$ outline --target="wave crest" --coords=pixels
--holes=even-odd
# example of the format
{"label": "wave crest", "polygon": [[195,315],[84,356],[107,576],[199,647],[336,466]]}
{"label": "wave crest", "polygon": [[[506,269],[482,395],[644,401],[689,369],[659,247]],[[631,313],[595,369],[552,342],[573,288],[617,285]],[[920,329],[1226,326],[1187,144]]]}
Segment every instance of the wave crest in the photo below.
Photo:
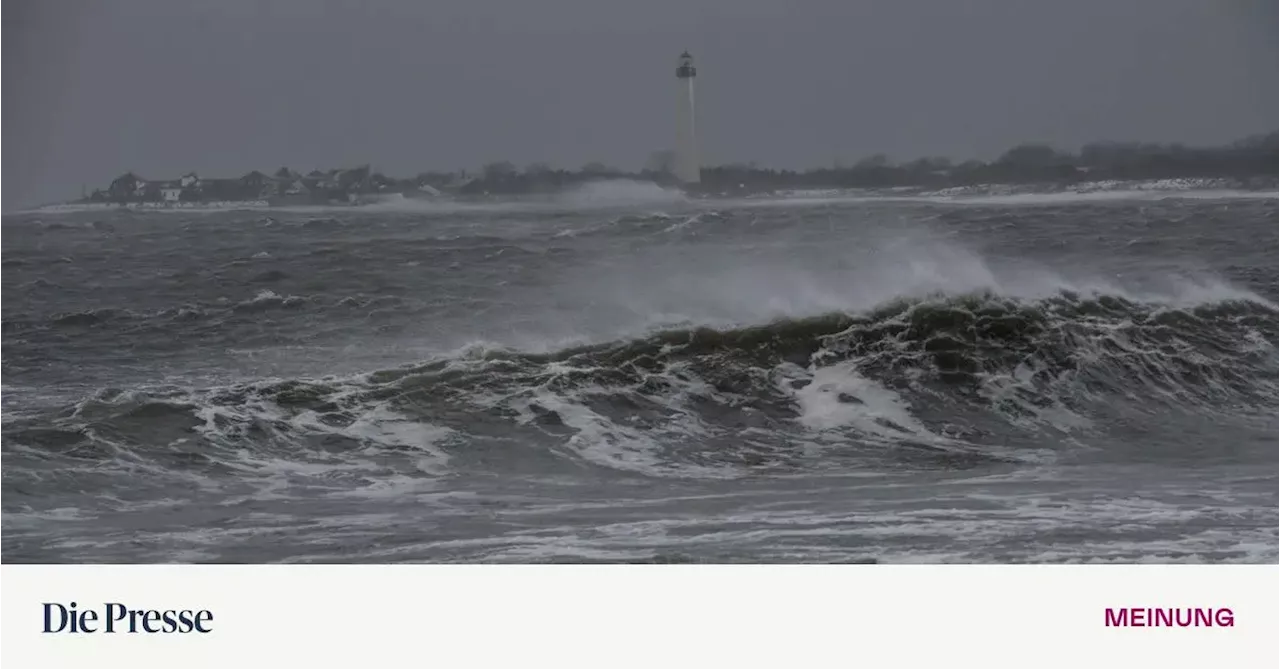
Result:
{"label": "wave crest", "polygon": [[[1277,314],[1273,307],[1248,300],[1223,300],[1179,308],[1114,296],[1064,292],[1042,299],[1021,299],[980,292],[896,300],[859,314],[833,313],[731,329],[697,327],[660,331],[644,337],[541,353],[478,346],[450,357],[345,379],[266,381],[196,392],[100,394],[54,419],[55,429],[23,419],[5,425],[6,442],[37,443],[64,453],[78,449],[159,449],[155,455],[171,461],[173,448],[129,444],[202,442],[189,458],[242,468],[245,449],[273,462],[288,452],[332,464],[337,453],[415,451],[427,470],[440,473],[445,463],[479,457],[489,467],[534,457],[547,466],[564,458],[648,475],[733,476],[765,468],[938,465],[1043,457],[1032,444],[1041,430],[1086,432],[1101,412],[1164,410],[1275,415]],[[130,438],[143,424],[169,436],[168,442]],[[495,462],[492,448],[505,454]]]}

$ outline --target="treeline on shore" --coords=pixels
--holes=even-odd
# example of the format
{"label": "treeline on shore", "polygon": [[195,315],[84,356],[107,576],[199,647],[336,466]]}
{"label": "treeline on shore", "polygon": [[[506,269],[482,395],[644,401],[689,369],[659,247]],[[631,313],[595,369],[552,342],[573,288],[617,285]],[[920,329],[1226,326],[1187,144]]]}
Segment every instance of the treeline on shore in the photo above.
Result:
{"label": "treeline on shore", "polygon": [[1045,144],[1024,144],[1012,148],[991,162],[971,160],[956,164],[945,158],[924,158],[896,164],[883,155],[872,156],[849,166],[796,172],[781,170],[763,170],[748,166],[721,166],[702,170],[702,181],[707,188],[726,188],[740,185],[747,188],[840,187],[865,188],[915,186],[940,188],[984,184],[1074,183],[1089,181],[1190,178],[1226,178],[1275,177],[1280,156],[1276,133],[1243,139],[1224,147],[1194,148],[1181,145],[1105,142],[1086,144],[1078,153],[1062,151]]}
{"label": "treeline on shore", "polygon": [[[1063,151],[1046,144],[1028,143],[1013,147],[991,162],[972,160],[957,163],[945,157],[928,157],[898,163],[883,155],[870,156],[848,166],[834,166],[800,171],[760,167],[752,163],[702,167],[700,190],[719,192],[738,190],[755,191],[812,188],[863,188],[918,187],[941,188],[985,184],[1079,183],[1089,181],[1190,178],[1275,179],[1280,161],[1280,144],[1276,133],[1252,136],[1220,147],[1190,147],[1179,144],[1124,142],[1097,142],[1085,145],[1077,152]],[[628,172],[593,163],[577,171],[556,170],[540,164],[521,170],[507,161],[489,164],[460,190],[472,193],[527,193],[551,190],[598,178],[632,178],[666,184],[675,183],[670,175],[674,157],[669,151],[653,155],[644,171]]]}
{"label": "treeline on shore", "polygon": [[[1124,142],[1094,142],[1074,152],[1060,150],[1047,144],[1027,143],[1015,146],[991,162],[972,160],[957,163],[945,157],[927,157],[899,163],[884,155],[873,155],[848,166],[836,166],[797,171],[759,167],[753,163],[706,166],[701,169],[701,183],[692,189],[711,193],[760,192],[793,189],[914,187],[942,188],[990,184],[1076,183],[1097,181],[1193,178],[1255,180],[1274,184],[1280,162],[1278,134],[1254,135],[1220,147],[1190,147],[1179,144]],[[641,171],[627,171],[592,162],[576,170],[558,169],[541,162],[520,168],[508,161],[491,162],[478,171],[424,172],[410,178],[392,178],[364,166],[300,174],[284,166],[272,174],[255,171],[233,179],[206,179],[191,173],[174,180],[147,180],[129,172],[83,199],[95,202],[203,202],[223,200],[264,199],[274,203],[360,202],[374,196],[400,193],[411,197],[511,195],[550,193],[591,181],[607,179],[631,179],[675,186],[673,152],[656,152]]]}

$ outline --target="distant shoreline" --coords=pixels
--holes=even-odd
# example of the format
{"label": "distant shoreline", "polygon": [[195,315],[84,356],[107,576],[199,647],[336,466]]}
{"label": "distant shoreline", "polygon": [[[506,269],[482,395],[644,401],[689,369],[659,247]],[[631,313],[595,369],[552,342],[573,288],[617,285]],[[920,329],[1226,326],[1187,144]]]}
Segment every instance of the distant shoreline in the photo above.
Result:
{"label": "distant shoreline", "polygon": [[[746,192],[741,191],[715,192],[662,188],[674,196],[687,198],[691,201],[727,199],[781,200],[830,197],[905,198],[936,199],[940,202],[962,202],[969,199],[1026,195],[1074,195],[1102,197],[1140,193],[1159,195],[1226,193],[1234,192],[1260,194],[1275,193],[1280,182],[1276,177],[1252,177],[1247,179],[1203,178],[1105,180],[1078,182],[994,183],[936,188],[905,186],[882,188],[783,188]],[[545,196],[572,196],[582,187],[593,183],[602,184],[626,183],[655,187],[654,182],[621,178],[588,182],[553,193],[516,195],[502,193],[440,198],[428,201],[409,198],[314,205],[274,204],[266,200],[227,201],[192,203],[60,203],[5,214],[64,213],[103,211],[179,212],[183,211],[361,209],[418,204],[428,209],[434,205],[477,205],[507,203],[545,204],[570,203],[553,199],[546,201]]]}
{"label": "distant shoreline", "polygon": [[1207,147],[1135,142],[1096,142],[1082,146],[1078,152],[1062,151],[1047,144],[1027,143],[1014,146],[995,160],[955,162],[945,157],[928,157],[897,163],[882,154],[867,157],[850,166],[796,170],[759,167],[753,163],[704,166],[699,170],[699,183],[683,184],[673,177],[671,152],[655,152],[645,169],[630,172],[591,162],[577,170],[556,169],[538,162],[521,169],[507,161],[489,163],[478,171],[424,172],[412,178],[394,178],[372,170],[369,165],[302,174],[284,166],[270,175],[256,170],[237,178],[202,178],[192,171],[177,179],[144,179],[129,171],[84,198],[38,208],[44,211],[69,208],[200,209],[363,206],[399,200],[454,201],[490,201],[495,198],[556,197],[594,182],[627,180],[679,191],[691,197],[749,197],[794,190],[840,189],[943,191],[949,189],[991,189],[1002,187],[1058,190],[1093,188],[1109,182],[1222,181],[1228,189],[1274,189],[1280,170],[1280,134],[1275,132],[1250,136],[1223,146]]}
{"label": "distant shoreline", "polygon": [[60,203],[40,206],[29,211],[89,211],[126,209],[159,210],[223,209],[270,207],[269,203],[263,199],[254,201],[237,201],[178,203],[148,202],[119,203],[97,202],[74,202]]}

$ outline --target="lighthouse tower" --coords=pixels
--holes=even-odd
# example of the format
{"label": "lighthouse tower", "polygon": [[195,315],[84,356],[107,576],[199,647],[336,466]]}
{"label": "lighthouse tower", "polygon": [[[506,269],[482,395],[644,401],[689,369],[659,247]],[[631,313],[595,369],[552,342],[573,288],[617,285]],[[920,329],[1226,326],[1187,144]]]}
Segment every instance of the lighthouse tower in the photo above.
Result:
{"label": "lighthouse tower", "polygon": [[691,55],[687,51],[681,54],[676,72],[679,84],[679,106],[675,163],[675,176],[684,183],[698,183],[700,179],[700,166],[697,152],[695,112],[694,84],[696,72]]}

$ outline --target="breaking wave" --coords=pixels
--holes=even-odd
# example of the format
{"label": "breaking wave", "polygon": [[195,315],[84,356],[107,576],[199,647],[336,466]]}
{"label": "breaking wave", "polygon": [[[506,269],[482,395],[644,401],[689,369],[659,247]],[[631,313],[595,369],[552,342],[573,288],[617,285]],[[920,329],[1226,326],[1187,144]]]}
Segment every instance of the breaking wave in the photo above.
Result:
{"label": "breaking wave", "polygon": [[[266,380],[210,389],[105,390],[59,410],[5,421],[3,447],[39,457],[121,462],[181,476],[227,473],[376,481],[407,461],[428,477],[464,469],[593,467],[649,476],[734,477],[769,471],[971,466],[980,463],[1019,463],[1057,457],[1073,436],[1079,444],[1135,416],[1184,411],[1273,418],[1277,394],[1277,308],[1254,300],[1226,298],[1179,306],[1112,295],[1065,291],[1034,299],[981,292],[896,299],[859,313],[836,312],[734,329],[695,327],[541,353],[478,345],[429,362],[347,378]],[[285,304],[288,300],[266,290],[243,308]],[[77,320],[111,318],[108,312],[72,316]]]}

